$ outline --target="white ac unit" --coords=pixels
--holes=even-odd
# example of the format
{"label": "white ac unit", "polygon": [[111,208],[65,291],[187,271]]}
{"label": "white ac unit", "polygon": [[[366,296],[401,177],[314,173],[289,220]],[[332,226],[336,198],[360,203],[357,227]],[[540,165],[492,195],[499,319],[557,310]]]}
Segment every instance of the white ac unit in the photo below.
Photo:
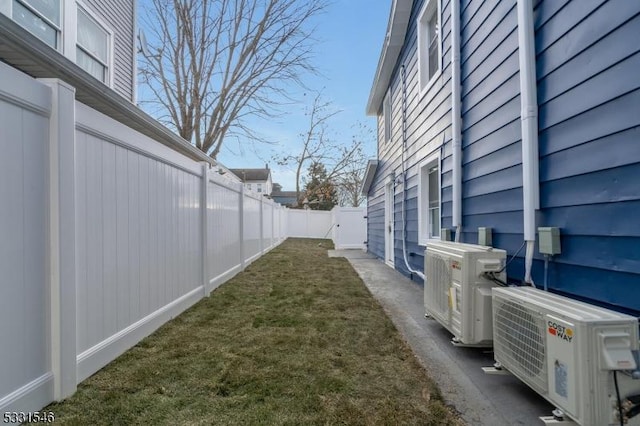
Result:
{"label": "white ac unit", "polygon": [[[638,350],[638,322],[637,318],[530,287],[493,288],[494,338],[494,353],[496,361],[548,400],[574,421],[582,425],[619,425],[618,397],[615,388],[617,381],[622,406],[628,411],[633,404],[627,399],[637,400],[640,393],[640,380],[633,380],[630,374],[615,371],[636,369],[636,363],[632,351]],[[626,424],[640,425],[639,416],[630,419]]]}
{"label": "white ac unit", "polygon": [[434,318],[455,336],[453,341],[458,344],[473,346],[491,346],[492,336],[491,288],[497,285],[495,281],[489,279],[485,273],[493,273],[496,279],[506,282],[506,275],[505,271],[500,272],[504,265],[506,254],[504,250],[483,246],[443,241],[427,242],[425,257],[425,270],[424,303],[426,314]]}

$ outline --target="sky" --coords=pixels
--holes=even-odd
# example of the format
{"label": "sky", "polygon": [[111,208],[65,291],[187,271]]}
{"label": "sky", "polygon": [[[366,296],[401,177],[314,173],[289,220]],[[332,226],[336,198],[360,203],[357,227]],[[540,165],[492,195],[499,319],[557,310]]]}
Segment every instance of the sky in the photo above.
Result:
{"label": "sky", "polygon": [[[376,123],[375,118],[366,116],[365,110],[386,31],[391,4],[391,0],[329,0],[329,4],[325,11],[313,20],[316,27],[313,37],[317,41],[312,62],[320,75],[308,74],[302,78],[310,93],[298,87],[291,87],[291,91],[302,103],[283,106],[281,117],[267,121],[254,120],[257,131],[275,144],[243,142],[241,148],[236,140],[225,140],[217,160],[229,168],[263,168],[267,162],[272,172],[272,180],[282,185],[284,190],[295,190],[295,175],[293,166],[280,166],[272,159],[288,153],[298,153],[301,143],[299,134],[308,128],[308,121],[304,114],[305,108],[311,104],[315,91],[321,91],[323,100],[331,103],[332,109],[341,111],[328,122],[330,137],[337,141],[343,140],[348,144],[356,132],[352,126],[362,123],[375,131]],[[376,156],[375,132],[364,148],[370,159]],[[146,0],[140,0],[139,9],[145,8]]]}
{"label": "sky", "polygon": [[[320,72],[320,76],[308,75],[305,80],[306,85],[315,90],[322,90],[324,100],[332,102],[332,107],[341,111],[330,122],[330,132],[336,140],[344,139],[347,144],[355,132],[352,127],[360,121],[375,130],[376,122],[374,118],[366,116],[365,110],[380,54],[387,26],[391,0],[333,0],[325,12],[316,19],[317,29],[313,36],[320,41],[315,47],[314,63]],[[309,126],[304,111],[305,103],[284,108],[285,116],[277,121],[256,123],[269,140],[277,141],[277,145],[254,144],[240,152],[235,142],[224,146],[218,158],[228,168],[262,168],[268,162],[271,169],[273,181],[281,184],[284,190],[295,190],[295,174],[292,166],[280,166],[273,161],[274,155],[296,151],[300,144],[299,134]],[[376,143],[374,135],[365,148],[369,157],[376,158]],[[313,100],[312,96],[306,95],[307,103]]]}

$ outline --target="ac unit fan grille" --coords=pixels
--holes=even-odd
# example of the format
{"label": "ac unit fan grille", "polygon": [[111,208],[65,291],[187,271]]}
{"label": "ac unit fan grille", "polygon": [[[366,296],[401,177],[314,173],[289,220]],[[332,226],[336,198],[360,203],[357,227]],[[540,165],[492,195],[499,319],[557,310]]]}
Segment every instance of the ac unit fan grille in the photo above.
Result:
{"label": "ac unit fan grille", "polygon": [[448,293],[451,283],[451,273],[447,259],[437,255],[433,254],[427,258],[427,269],[426,274],[427,282],[425,287],[427,292],[428,304],[433,311],[432,313],[444,318],[448,318],[449,304]]}
{"label": "ac unit fan grille", "polygon": [[540,392],[546,392],[548,387],[546,355],[545,348],[545,335],[544,320],[516,302],[494,299],[494,350],[497,359],[515,374],[521,376],[533,387]]}

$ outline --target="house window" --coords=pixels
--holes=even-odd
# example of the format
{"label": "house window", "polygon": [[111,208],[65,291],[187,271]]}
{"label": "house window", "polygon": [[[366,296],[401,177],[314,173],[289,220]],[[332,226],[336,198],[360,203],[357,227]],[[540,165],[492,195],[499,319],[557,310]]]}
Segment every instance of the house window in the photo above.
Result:
{"label": "house window", "polygon": [[418,207],[418,224],[419,240],[420,244],[425,245],[427,240],[440,237],[441,219],[440,194],[441,190],[440,181],[440,159],[439,154],[435,154],[426,159],[420,166],[419,170]]}
{"label": "house window", "polygon": [[77,36],[76,63],[87,72],[99,80],[108,84],[109,80],[109,71],[111,38],[111,33],[93,17],[89,15],[86,11],[79,7],[77,11]]}
{"label": "house window", "polygon": [[258,193],[262,193],[262,185],[263,184],[259,183],[257,185],[257,191]]}
{"label": "house window", "polygon": [[60,21],[61,13],[60,0],[13,0],[11,4],[11,16],[14,21],[55,49],[59,49],[60,34],[61,30]]}
{"label": "house window", "polygon": [[383,106],[384,128],[384,143],[389,142],[391,139],[392,115],[392,108],[390,90],[389,90],[386,95],[384,99]]}
{"label": "house window", "polygon": [[249,184],[246,184],[246,188],[249,190],[253,189],[252,188],[252,184],[251,183],[247,183]]}
{"label": "house window", "polygon": [[420,91],[422,95],[431,85],[436,80],[441,68],[441,52],[440,15],[440,0],[428,0],[420,13],[418,20],[418,60]]}

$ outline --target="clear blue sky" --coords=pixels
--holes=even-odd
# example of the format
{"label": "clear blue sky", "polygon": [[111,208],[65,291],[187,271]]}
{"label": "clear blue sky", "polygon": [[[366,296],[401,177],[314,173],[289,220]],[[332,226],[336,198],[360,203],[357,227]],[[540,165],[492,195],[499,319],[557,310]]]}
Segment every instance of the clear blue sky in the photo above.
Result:
{"label": "clear blue sky", "polygon": [[[354,132],[351,126],[358,122],[364,122],[374,129],[376,124],[374,119],[365,115],[365,109],[379,57],[386,30],[391,0],[334,0],[325,13],[316,19],[317,31],[313,36],[321,41],[316,45],[315,64],[323,75],[318,77],[308,76],[306,83],[312,89],[323,90],[325,100],[331,101],[336,109],[342,110],[330,123],[332,136],[338,140],[342,139],[349,143]],[[294,175],[291,169],[281,167],[271,161],[272,156],[281,152],[295,152],[296,143],[299,139],[298,134],[304,131],[307,122],[304,116],[304,104],[289,107],[285,117],[274,122],[260,124],[262,132],[272,140],[280,141],[275,146],[255,145],[238,152],[237,144],[232,143],[217,157],[226,166],[232,168],[255,168],[264,167],[265,162],[269,162],[274,182],[282,184],[285,190],[295,190]],[[376,149],[374,139],[366,148],[371,157],[375,157]]]}

